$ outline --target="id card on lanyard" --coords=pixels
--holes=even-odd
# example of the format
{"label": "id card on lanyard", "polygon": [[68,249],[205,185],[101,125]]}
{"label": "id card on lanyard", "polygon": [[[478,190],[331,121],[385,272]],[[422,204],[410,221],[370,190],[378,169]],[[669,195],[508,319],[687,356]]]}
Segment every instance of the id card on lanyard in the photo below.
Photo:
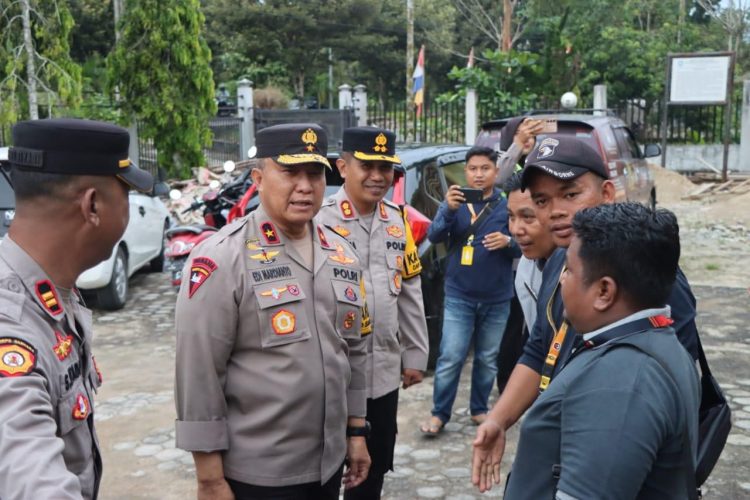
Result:
{"label": "id card on lanyard", "polygon": [[[467,238],[466,244],[462,247],[461,258],[461,265],[465,266],[469,266],[473,265],[473,260],[474,250],[473,246],[474,238],[473,234]],[[471,224],[473,224],[482,214],[489,205],[490,204],[485,204],[481,211],[477,214],[472,204],[468,203],[467,207],[471,215]]]}

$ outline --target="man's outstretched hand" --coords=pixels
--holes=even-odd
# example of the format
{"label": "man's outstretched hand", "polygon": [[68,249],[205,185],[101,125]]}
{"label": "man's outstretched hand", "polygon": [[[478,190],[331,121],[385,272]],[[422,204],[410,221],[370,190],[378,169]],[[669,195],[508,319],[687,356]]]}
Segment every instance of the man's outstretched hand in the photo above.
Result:
{"label": "man's outstretched hand", "polygon": [[504,451],[506,442],[505,431],[498,423],[491,418],[487,418],[485,422],[478,427],[476,437],[473,443],[474,448],[472,462],[472,483],[482,492],[490,490],[494,484],[500,484],[500,464]]}

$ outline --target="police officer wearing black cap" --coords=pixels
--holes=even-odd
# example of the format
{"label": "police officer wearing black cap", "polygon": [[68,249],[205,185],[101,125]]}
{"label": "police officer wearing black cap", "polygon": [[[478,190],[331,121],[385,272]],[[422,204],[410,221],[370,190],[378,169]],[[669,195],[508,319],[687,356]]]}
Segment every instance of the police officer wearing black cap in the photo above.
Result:
{"label": "police officer wearing black cap", "polygon": [[395,134],[388,130],[372,127],[355,127],[344,130],[341,157],[336,161],[344,183],[337,193],[324,202],[320,217],[354,245],[363,264],[368,308],[373,320],[373,334],[368,337],[368,358],[367,419],[373,429],[366,442],[373,462],[367,480],[361,485],[344,493],[347,500],[380,498],[384,477],[388,470],[392,470],[397,431],[398,388],[402,380],[404,389],[420,382],[427,365],[428,339],[420,277],[421,265],[409,225],[397,205],[384,198],[393,183],[395,167],[401,163],[395,148]]}
{"label": "police officer wearing black cap", "polygon": [[152,190],[152,176],[136,167],[128,160],[129,136],[125,129],[105,123],[67,118],[20,122],[13,127],[13,146],[8,153],[16,202],[15,218],[0,248],[0,442],[0,499],[50,498],[61,499],[97,498],[103,465],[94,427],[94,395],[102,380],[91,351],[92,329],[91,312],[83,306],[74,285],[79,274],[109,257],[125,229],[129,218],[128,190],[133,188],[145,191]]}
{"label": "police officer wearing black cap", "polygon": [[177,353],[176,362],[177,446],[194,454],[199,499],[338,499],[345,457],[349,465],[342,478],[346,487],[354,487],[366,479],[370,461],[365,441],[366,338],[372,329],[365,308],[365,292],[360,263],[354,250],[345,239],[316,219],[324,196],[327,146],[326,132],[317,124],[286,124],[261,129],[256,136],[258,163],[251,175],[260,195],[260,204],[254,212],[222,228],[219,233],[192,249],[176,308]]}
{"label": "police officer wearing black cap", "polygon": [[[581,339],[565,318],[559,283],[565,269],[566,250],[573,236],[572,219],[579,210],[616,202],[616,189],[602,157],[581,138],[565,136],[555,136],[543,139],[527,159],[522,176],[522,187],[529,190],[536,208],[536,216],[551,233],[557,248],[545,265],[537,305],[537,317],[520,358],[503,393],[484,424],[478,429],[474,447],[472,480],[483,492],[500,479],[499,467],[505,445],[505,431],[516,422],[561,371]],[[677,337],[694,360],[698,358],[695,298],[682,271],[678,268],[676,280],[667,302],[671,309],[671,317]]]}

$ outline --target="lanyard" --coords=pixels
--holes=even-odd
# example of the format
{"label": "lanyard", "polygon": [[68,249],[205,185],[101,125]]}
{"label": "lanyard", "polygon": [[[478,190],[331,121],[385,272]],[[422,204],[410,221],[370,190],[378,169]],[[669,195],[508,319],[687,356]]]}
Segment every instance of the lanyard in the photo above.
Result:
{"label": "lanyard", "polygon": [[487,208],[489,205],[489,203],[486,203],[479,213],[480,214],[476,214],[473,204],[469,203],[468,202],[467,207],[471,214],[471,219],[470,223],[473,224],[482,214]]}
{"label": "lanyard", "polygon": [[567,268],[563,266],[555,287],[547,303],[546,310],[547,319],[552,329],[556,333],[550,346],[543,366],[539,388],[540,393],[546,390],[550,382],[556,366],[562,346],[566,338],[569,326],[568,322],[565,319],[559,328],[555,324],[552,314],[552,305],[560,283],[560,278]]}

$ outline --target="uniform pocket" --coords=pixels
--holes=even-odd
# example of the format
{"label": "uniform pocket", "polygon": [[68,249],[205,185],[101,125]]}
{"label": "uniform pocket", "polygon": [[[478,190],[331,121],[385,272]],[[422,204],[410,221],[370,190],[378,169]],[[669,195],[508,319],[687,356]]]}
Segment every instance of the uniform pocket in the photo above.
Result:
{"label": "uniform pocket", "polygon": [[401,293],[402,283],[402,274],[404,262],[403,261],[403,255],[386,254],[386,260],[388,269],[387,274],[388,274],[389,288],[391,295],[397,296]]}
{"label": "uniform pocket", "polygon": [[362,325],[362,308],[364,305],[364,299],[361,295],[361,290],[359,286],[349,282],[335,279],[331,281],[336,299],[336,330],[339,335],[344,338],[353,339],[359,338]]}
{"label": "uniform pocket", "polygon": [[303,341],[311,337],[303,301],[305,295],[297,283],[283,284],[273,283],[273,285],[261,286],[256,286],[254,290],[258,306],[258,316],[262,349],[271,348]]}
{"label": "uniform pocket", "polygon": [[85,423],[92,410],[91,402],[82,378],[74,384],[72,388],[63,395],[59,400],[57,405],[58,421],[60,437],[64,436],[71,433]]}

